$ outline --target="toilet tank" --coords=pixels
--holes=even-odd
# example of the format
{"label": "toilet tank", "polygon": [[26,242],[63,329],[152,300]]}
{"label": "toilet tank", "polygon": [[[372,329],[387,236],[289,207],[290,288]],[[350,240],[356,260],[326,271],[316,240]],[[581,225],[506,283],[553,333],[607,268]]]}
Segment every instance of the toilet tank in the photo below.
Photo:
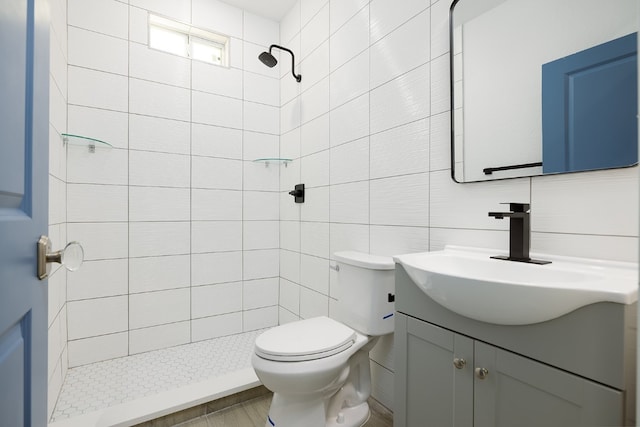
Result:
{"label": "toilet tank", "polygon": [[366,335],[377,336],[392,333],[394,329],[395,305],[395,280],[394,273],[395,265],[392,257],[379,256],[350,251],[337,252],[333,255],[337,262],[337,286],[336,290],[337,302],[333,315],[335,319]]}

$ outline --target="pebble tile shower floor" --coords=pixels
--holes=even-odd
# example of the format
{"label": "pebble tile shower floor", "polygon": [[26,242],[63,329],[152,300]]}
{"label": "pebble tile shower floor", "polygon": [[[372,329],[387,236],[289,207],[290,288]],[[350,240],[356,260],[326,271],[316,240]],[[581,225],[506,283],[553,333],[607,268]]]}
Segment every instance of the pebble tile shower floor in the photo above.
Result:
{"label": "pebble tile shower floor", "polygon": [[54,411],[50,421],[54,422],[134,400],[143,397],[209,379],[251,366],[251,357],[255,340],[264,329],[250,332],[193,343],[91,364],[69,369]]}

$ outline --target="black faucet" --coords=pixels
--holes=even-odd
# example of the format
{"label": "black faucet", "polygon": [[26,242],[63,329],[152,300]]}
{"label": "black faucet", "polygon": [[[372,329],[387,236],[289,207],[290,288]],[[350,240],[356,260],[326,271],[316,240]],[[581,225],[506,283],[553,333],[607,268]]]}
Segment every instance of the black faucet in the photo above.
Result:
{"label": "black faucet", "polygon": [[510,208],[510,212],[489,212],[488,215],[497,219],[502,219],[506,217],[510,219],[509,256],[493,256],[490,258],[498,259],[537,264],[547,264],[551,261],[536,260],[529,257],[530,243],[530,205],[527,203],[509,203]]}

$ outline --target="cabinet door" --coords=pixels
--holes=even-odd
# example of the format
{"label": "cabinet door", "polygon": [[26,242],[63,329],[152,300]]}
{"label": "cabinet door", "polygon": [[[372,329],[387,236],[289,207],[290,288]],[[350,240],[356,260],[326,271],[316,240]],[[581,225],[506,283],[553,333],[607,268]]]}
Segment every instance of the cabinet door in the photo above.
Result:
{"label": "cabinet door", "polygon": [[[394,416],[394,426],[401,427],[450,426],[459,427],[472,427],[473,418],[473,372],[473,341],[449,331],[399,313],[396,319],[396,386]],[[454,358],[463,359],[466,363],[458,369],[454,365]]]}
{"label": "cabinet door", "polygon": [[621,392],[515,354],[502,350],[480,342],[475,342],[475,369],[484,368],[488,372],[483,380],[476,374],[474,381],[474,427],[536,427],[597,426],[622,426],[623,397]]}

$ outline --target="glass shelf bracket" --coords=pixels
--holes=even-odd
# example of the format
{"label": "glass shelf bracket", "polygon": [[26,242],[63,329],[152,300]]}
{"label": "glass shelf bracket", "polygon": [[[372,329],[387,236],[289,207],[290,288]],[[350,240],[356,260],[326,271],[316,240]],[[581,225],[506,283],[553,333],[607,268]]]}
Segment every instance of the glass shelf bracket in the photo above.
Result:
{"label": "glass shelf bracket", "polygon": [[95,153],[96,148],[103,148],[110,149],[114,147],[112,145],[104,141],[93,138],[77,135],[72,134],[62,133],[63,144],[67,145],[82,146],[87,146],[89,153]]}

